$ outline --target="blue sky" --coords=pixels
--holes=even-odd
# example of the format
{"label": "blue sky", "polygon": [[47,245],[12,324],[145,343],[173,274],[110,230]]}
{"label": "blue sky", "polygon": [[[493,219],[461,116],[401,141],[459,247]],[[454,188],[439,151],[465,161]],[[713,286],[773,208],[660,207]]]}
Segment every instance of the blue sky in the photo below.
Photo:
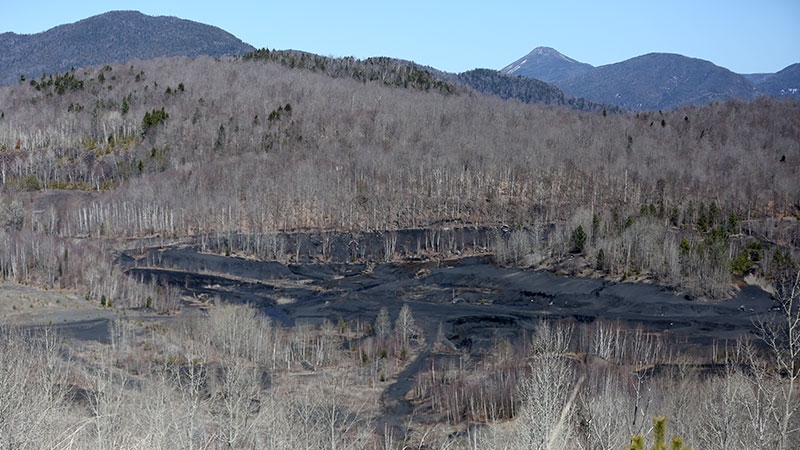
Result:
{"label": "blue sky", "polygon": [[169,15],[218,26],[258,48],[303,50],[328,56],[387,56],[406,59],[452,72],[460,72],[476,68],[500,69],[538,46],[549,46],[574,59],[597,66],[617,62],[650,52],[670,52],[707,60],[740,73],[775,72],[800,60],[800,0],[750,0],[572,1],[468,1],[433,0],[367,1],[235,1],[150,1],[83,0],[74,2],[42,0],[34,2],[3,0],[0,6],[0,32],[34,33],[112,10],[137,10],[150,15]]}

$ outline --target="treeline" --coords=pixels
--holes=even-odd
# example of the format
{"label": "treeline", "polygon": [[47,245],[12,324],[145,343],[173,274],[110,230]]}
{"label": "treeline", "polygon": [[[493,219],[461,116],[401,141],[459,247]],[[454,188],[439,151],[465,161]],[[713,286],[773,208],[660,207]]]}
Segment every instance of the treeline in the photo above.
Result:
{"label": "treeline", "polygon": [[442,72],[432,68],[420,66],[412,62],[385,57],[373,57],[361,60],[350,57],[338,58],[326,57],[299,51],[260,49],[242,56],[243,60],[269,61],[291,68],[323,73],[335,78],[350,78],[363,82],[379,82],[391,87],[400,87],[426,91],[436,91],[443,94],[465,94],[469,89],[506,100],[512,99],[525,103],[533,103],[562,105],[583,111],[606,111],[610,113],[617,113],[621,111],[618,107],[599,104],[580,98],[572,98],[565,95],[556,87],[536,79],[507,75],[490,69],[477,69],[457,74]]}
{"label": "treeline", "polygon": [[[731,262],[741,251],[729,238],[745,234],[789,250],[799,245],[793,222],[800,196],[796,181],[800,156],[799,103],[765,98],[752,102],[715,103],[705,107],[629,114],[586,113],[553,106],[527,105],[469,94],[403,88],[374,79],[333,78],[324,71],[294,70],[271,60],[295,54],[267,52],[247,59],[165,59],[74,71],[84,87],[51,96],[25,83],[0,90],[0,172],[5,202],[11,203],[25,191],[65,190],[98,192],[91,196],[63,194],[57,204],[38,201],[23,208],[20,228],[63,236],[128,237],[290,232],[297,230],[349,231],[439,227],[449,223],[464,226],[505,226],[511,230],[532,230],[526,254],[559,260],[573,254],[569,236],[580,225],[590,238],[582,253],[590,264],[618,277],[642,274],[670,283],[698,272],[690,259],[710,261],[708,270],[719,283],[729,284]],[[698,222],[700,207],[714,204],[722,238],[713,258],[704,257],[698,242],[712,242],[715,226]],[[685,236],[694,250],[682,258],[680,245]],[[739,225],[729,230],[724,223],[732,216]],[[680,285],[708,286],[701,279]],[[725,289],[714,289],[711,296],[720,296]]]}
{"label": "treeline", "polygon": [[375,57],[359,60],[352,57],[335,58],[322,56],[301,51],[281,50],[270,50],[265,48],[245,54],[241,58],[246,61],[259,61],[276,63],[292,69],[300,69],[323,73],[334,78],[348,78],[363,82],[380,82],[387,86],[409,88],[424,91],[434,91],[444,94],[454,94],[460,89],[436,77],[433,73],[410,62],[398,60],[386,57]]}

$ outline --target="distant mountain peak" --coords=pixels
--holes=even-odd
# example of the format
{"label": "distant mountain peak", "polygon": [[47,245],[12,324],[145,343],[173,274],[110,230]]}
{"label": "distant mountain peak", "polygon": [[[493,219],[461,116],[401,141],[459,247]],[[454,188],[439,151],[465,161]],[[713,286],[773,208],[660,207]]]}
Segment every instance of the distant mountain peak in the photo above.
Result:
{"label": "distant mountain peak", "polygon": [[741,75],[702,59],[690,57],[675,53],[651,52],[619,62],[595,67],[572,59],[550,47],[540,46],[501,70],[505,74],[528,77],[550,83],[559,88],[567,98],[579,98],[600,104],[635,110],[668,109],[686,105],[702,105],[712,101],[723,101],[731,99],[749,100],[761,95],[800,98],[800,63],[791,65],[774,74],[759,74]]}
{"label": "distant mountain peak", "polygon": [[551,82],[568,79],[592,70],[592,66],[588,64],[577,61],[564,55],[551,47],[539,46],[523,57],[502,69],[501,72],[508,74],[519,75],[538,79],[547,82]]}
{"label": "distant mountain peak", "polygon": [[572,58],[570,58],[551,47],[539,46],[529,53],[529,55],[534,55],[538,56],[551,57],[559,58],[569,62],[576,63],[580,63]]}
{"label": "distant mountain peak", "polygon": [[242,55],[255,49],[224,30],[213,26],[169,16],[149,16],[137,11],[111,11],[72,23],[59,25],[41,33],[23,35],[10,32],[0,34],[0,85],[14,84],[23,75],[36,78],[44,73],[64,72],[72,67],[82,67],[138,59],[151,59],[156,57],[209,55],[213,56]]}

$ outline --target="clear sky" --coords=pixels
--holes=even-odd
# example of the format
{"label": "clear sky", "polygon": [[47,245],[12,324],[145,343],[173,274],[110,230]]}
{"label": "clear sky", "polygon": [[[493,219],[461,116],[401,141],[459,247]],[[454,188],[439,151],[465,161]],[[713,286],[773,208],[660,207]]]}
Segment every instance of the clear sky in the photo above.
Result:
{"label": "clear sky", "polygon": [[654,0],[621,1],[529,0],[505,1],[396,0],[258,1],[219,0],[211,1],[128,0],[32,1],[2,0],[0,7],[0,32],[35,33],[112,10],[137,10],[146,14],[175,16],[220,27],[257,48],[302,50],[327,56],[353,56],[360,59],[372,56],[387,56],[405,59],[451,72],[461,72],[475,68],[501,69],[538,46],[549,46],[574,59],[597,66],[617,62],[651,52],[670,52],[707,60],[738,73],[775,72],[800,61],[800,0]]}

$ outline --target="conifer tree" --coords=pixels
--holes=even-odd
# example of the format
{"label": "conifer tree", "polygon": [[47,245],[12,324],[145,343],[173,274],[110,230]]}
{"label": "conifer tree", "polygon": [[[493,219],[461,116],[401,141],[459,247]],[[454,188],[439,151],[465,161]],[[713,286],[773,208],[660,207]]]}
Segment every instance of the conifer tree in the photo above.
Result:
{"label": "conifer tree", "polygon": [[[655,416],[653,419],[653,432],[654,440],[652,450],[667,450],[666,439],[666,416]],[[631,444],[626,447],[627,450],[645,450],[646,448],[644,436],[642,434],[638,434],[631,437]],[[683,440],[679,437],[672,437],[669,449],[672,450],[691,450],[691,448],[683,445]]]}

